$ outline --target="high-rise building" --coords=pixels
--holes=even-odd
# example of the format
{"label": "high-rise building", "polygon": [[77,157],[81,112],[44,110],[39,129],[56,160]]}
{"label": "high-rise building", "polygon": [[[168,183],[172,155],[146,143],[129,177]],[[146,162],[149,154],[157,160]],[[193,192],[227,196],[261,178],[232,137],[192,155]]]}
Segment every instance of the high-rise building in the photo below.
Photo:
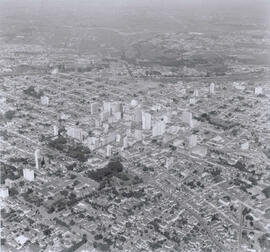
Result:
{"label": "high-rise building", "polygon": [[103,102],[103,112],[108,112],[110,116],[111,112],[111,102]]}
{"label": "high-rise building", "polygon": [[123,113],[123,106],[121,102],[115,102],[111,104],[111,112],[113,113],[117,113],[118,112]]}
{"label": "high-rise building", "polygon": [[38,149],[37,148],[34,154],[35,158],[35,163],[36,169],[39,169],[40,167],[40,150]]}
{"label": "high-rise building", "polygon": [[90,150],[94,150],[99,147],[99,145],[98,138],[94,137],[88,137],[87,140],[87,144]]}
{"label": "high-rise building", "polygon": [[107,145],[106,150],[106,155],[107,157],[111,157],[112,153],[112,146],[111,145]]}
{"label": "high-rise building", "polygon": [[110,113],[108,112],[104,112],[104,111],[100,113],[100,116],[101,122],[107,121],[110,116]]}
{"label": "high-rise building", "polygon": [[187,111],[184,111],[182,115],[182,119],[184,123],[186,123],[191,127],[193,127],[193,124],[192,113]]}
{"label": "high-rise building", "polygon": [[123,139],[123,147],[124,149],[128,148],[128,138],[126,135]]}
{"label": "high-rise building", "polygon": [[152,126],[152,117],[150,113],[148,113],[142,112],[142,129],[146,130],[150,130]]}
{"label": "high-rise building", "polygon": [[164,134],[166,130],[166,125],[164,121],[158,121],[160,122],[156,122],[152,129],[152,135],[153,137],[158,136],[160,136]]}
{"label": "high-rise building", "polygon": [[45,96],[41,96],[40,101],[42,105],[44,105],[48,106],[49,104],[49,97]]}
{"label": "high-rise building", "polygon": [[209,88],[209,92],[210,94],[214,94],[215,92],[215,84],[213,83],[211,83]]}
{"label": "high-rise building", "polygon": [[195,89],[193,94],[196,98],[197,97],[199,96],[199,92],[198,89]]}
{"label": "high-rise building", "polygon": [[75,127],[71,127],[67,129],[67,134],[68,136],[78,140],[80,141],[84,141],[82,140],[86,139],[87,135],[88,135],[87,132],[83,131],[82,129]]}
{"label": "high-rise building", "polygon": [[29,168],[24,168],[23,171],[23,175],[25,180],[32,181],[34,181],[34,170],[28,169]]}
{"label": "high-rise building", "polygon": [[135,108],[135,112],[134,119],[135,122],[140,123],[142,120],[142,111],[140,107],[136,107],[138,108]]}
{"label": "high-rise building", "polygon": [[91,113],[92,115],[98,113],[98,109],[99,107],[98,103],[94,102],[96,103],[91,103]]}
{"label": "high-rise building", "polygon": [[142,141],[143,139],[142,135],[142,131],[137,129],[136,129],[134,134],[136,141]]}
{"label": "high-rise building", "polygon": [[118,134],[116,136],[116,142],[120,142],[121,140],[121,136],[122,135]]}
{"label": "high-rise building", "polygon": [[114,117],[117,121],[121,119],[122,117],[122,113],[121,112],[117,112],[113,114]]}
{"label": "high-rise building", "polygon": [[59,129],[55,124],[53,127],[53,132],[54,136],[58,136],[59,130]]}
{"label": "high-rise building", "polygon": [[0,198],[5,198],[9,197],[9,191],[7,187],[1,186],[0,189]]}
{"label": "high-rise building", "polygon": [[190,135],[188,139],[188,143],[190,148],[192,148],[196,146],[197,144],[197,135]]}

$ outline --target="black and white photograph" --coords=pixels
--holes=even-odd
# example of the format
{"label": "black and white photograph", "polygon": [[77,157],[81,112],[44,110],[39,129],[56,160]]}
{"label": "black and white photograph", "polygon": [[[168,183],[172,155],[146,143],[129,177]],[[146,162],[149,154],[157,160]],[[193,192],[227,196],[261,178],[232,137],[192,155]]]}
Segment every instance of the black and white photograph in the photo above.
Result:
{"label": "black and white photograph", "polygon": [[0,234],[0,252],[270,252],[270,0],[0,0]]}

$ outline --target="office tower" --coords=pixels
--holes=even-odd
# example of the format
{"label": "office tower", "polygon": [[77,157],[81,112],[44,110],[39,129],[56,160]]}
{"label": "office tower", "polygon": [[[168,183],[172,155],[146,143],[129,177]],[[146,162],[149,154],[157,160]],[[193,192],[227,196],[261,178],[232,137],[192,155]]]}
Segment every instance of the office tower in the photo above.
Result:
{"label": "office tower", "polygon": [[35,163],[36,169],[39,169],[40,167],[40,151],[41,150],[37,149],[34,154],[35,158]]}
{"label": "office tower", "polygon": [[120,112],[121,114],[123,111],[123,106],[121,102],[115,102],[111,104],[111,112],[114,113]]}
{"label": "office tower", "polygon": [[199,92],[198,89],[195,89],[193,94],[196,98],[197,97],[199,96]]}
{"label": "office tower", "polygon": [[2,199],[9,197],[9,191],[7,187],[2,186],[1,188],[0,186],[0,198],[4,198]]}
{"label": "office tower", "polygon": [[49,104],[49,98],[46,96],[41,96],[40,100],[42,105],[44,105],[48,106]]}
{"label": "office tower", "polygon": [[263,90],[262,87],[255,87],[255,95],[262,95],[263,94]]}
{"label": "office tower", "polygon": [[210,94],[214,94],[215,92],[215,84],[213,83],[211,83],[209,88],[209,92]]}
{"label": "office tower", "polygon": [[154,137],[160,135],[158,134],[159,132],[159,128],[158,130],[159,126],[157,122],[153,127],[152,130],[152,136]]}
{"label": "office tower", "polygon": [[138,123],[140,123],[142,120],[142,111],[140,107],[137,107],[135,110],[134,121]]}
{"label": "office tower", "polygon": [[88,134],[86,132],[79,128],[73,127],[72,127],[67,130],[67,134],[70,138],[71,137],[80,141],[82,141],[86,138]]}
{"label": "office tower", "polygon": [[166,129],[166,125],[164,121],[160,121],[156,123],[155,124],[152,129],[152,135],[153,137],[158,136],[160,136],[164,134]]}
{"label": "office tower", "polygon": [[105,112],[109,113],[110,116],[111,113],[111,103],[109,102],[103,102],[103,112]]}
{"label": "office tower", "polygon": [[197,135],[191,135],[190,137],[189,135],[188,141],[189,147],[192,148],[196,146],[197,144]]}
{"label": "office tower", "polygon": [[54,136],[58,136],[59,130],[59,129],[55,124],[53,127],[53,132]]}
{"label": "office tower", "polygon": [[136,141],[142,141],[143,137],[142,136],[142,131],[137,129],[136,129],[134,134]]}
{"label": "office tower", "polygon": [[122,113],[121,112],[117,112],[113,114],[114,117],[117,121],[121,119],[122,117]]}
{"label": "office tower", "polygon": [[99,142],[98,138],[94,137],[88,137],[87,140],[87,144],[90,150],[94,150],[99,147]]}
{"label": "office tower", "polygon": [[30,169],[26,168],[24,168],[23,171],[23,175],[25,180],[32,181],[34,181],[34,171]]}
{"label": "office tower", "polygon": [[143,112],[142,113],[142,128],[145,130],[150,130],[152,126],[152,119],[151,114]]}
{"label": "office tower", "polygon": [[101,112],[100,115],[101,122],[107,121],[110,116],[110,113],[108,112]]}
{"label": "office tower", "polygon": [[112,153],[112,146],[111,145],[107,145],[106,150],[106,155],[107,157],[111,157]]}
{"label": "office tower", "polygon": [[139,104],[138,103],[134,98],[131,102],[131,106],[134,107],[135,107]]}
{"label": "office tower", "polygon": [[126,135],[123,139],[123,146],[124,150],[126,148],[128,148],[128,138]]}
{"label": "office tower", "polygon": [[116,136],[116,142],[120,142],[121,140],[121,136],[122,135],[118,134]]}
{"label": "office tower", "polygon": [[91,113],[92,115],[98,113],[98,107],[99,107],[98,103],[94,102],[96,103],[91,103]]}
{"label": "office tower", "polygon": [[182,119],[184,123],[186,123],[191,127],[193,127],[192,113],[187,111],[184,111],[182,115]]}

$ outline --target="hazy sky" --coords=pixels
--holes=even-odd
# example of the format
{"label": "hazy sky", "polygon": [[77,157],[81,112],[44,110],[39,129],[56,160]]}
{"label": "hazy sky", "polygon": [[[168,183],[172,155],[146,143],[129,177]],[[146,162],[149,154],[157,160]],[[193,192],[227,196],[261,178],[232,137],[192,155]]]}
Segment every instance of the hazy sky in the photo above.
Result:
{"label": "hazy sky", "polygon": [[57,16],[59,13],[68,15],[71,13],[80,17],[80,14],[84,15],[107,15],[108,17],[115,13],[121,12],[121,14],[131,11],[140,13],[141,12],[150,11],[154,12],[156,11],[165,13],[169,10],[177,14],[177,12],[195,16],[211,15],[217,13],[231,13],[234,15],[245,16],[249,15],[266,20],[270,19],[270,0],[0,0],[0,17],[2,12],[5,14],[1,16],[10,15],[15,16],[24,13],[36,15],[49,15]]}

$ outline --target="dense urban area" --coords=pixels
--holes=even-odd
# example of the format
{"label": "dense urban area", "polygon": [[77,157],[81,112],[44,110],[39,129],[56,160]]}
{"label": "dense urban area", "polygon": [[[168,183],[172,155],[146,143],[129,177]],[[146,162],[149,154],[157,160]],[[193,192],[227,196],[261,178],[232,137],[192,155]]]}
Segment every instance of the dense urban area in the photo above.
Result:
{"label": "dense urban area", "polygon": [[[265,252],[270,251],[270,66],[270,30],[258,20],[232,16],[229,21],[218,14],[197,21],[198,29],[188,22],[177,30],[178,17],[173,14],[162,24],[153,21],[155,14],[130,10],[128,22],[117,25],[108,21],[101,24],[85,20],[85,26],[75,20],[71,11],[70,18],[59,16],[59,20],[52,19],[40,20],[37,12],[31,16],[26,8],[12,15],[2,9],[0,39],[0,162],[1,251],[42,251],[46,252],[97,251],[163,251],[203,252],[236,251]],[[141,18],[138,13],[148,17],[148,26],[143,30],[143,24],[137,22]],[[204,30],[205,23],[212,27]]]}

